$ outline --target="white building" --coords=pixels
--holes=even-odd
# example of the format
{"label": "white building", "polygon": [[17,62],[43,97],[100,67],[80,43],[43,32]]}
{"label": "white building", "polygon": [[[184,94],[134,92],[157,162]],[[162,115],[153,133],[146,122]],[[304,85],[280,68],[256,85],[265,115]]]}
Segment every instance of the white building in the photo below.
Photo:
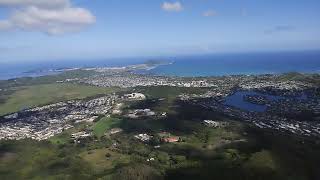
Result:
{"label": "white building", "polygon": [[216,127],[220,126],[220,123],[212,120],[205,120],[203,121],[206,126],[211,127]]}
{"label": "white building", "polygon": [[126,94],[125,97],[129,99],[142,100],[146,99],[146,96],[144,94],[140,93],[132,93],[130,94]]}

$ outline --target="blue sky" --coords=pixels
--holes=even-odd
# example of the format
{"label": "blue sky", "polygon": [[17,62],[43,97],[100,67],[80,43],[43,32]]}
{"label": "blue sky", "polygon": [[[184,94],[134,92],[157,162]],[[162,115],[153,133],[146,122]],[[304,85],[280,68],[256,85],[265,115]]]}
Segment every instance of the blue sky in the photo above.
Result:
{"label": "blue sky", "polygon": [[169,56],[195,54],[237,52],[297,50],[320,49],[320,0],[314,0],[198,0],[181,0],[177,1],[147,0],[42,0],[0,0],[0,62],[15,62],[78,59],[97,59],[119,57],[158,56]]}

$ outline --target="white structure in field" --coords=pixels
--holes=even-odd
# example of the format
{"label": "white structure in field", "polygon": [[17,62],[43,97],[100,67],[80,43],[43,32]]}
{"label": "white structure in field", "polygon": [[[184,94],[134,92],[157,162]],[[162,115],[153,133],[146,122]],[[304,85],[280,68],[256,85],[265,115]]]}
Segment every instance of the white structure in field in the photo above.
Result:
{"label": "white structure in field", "polygon": [[144,94],[140,93],[133,93],[129,94],[126,94],[125,97],[129,99],[139,100],[143,100],[147,98],[146,97]]}
{"label": "white structure in field", "polygon": [[153,136],[151,136],[147,134],[137,134],[139,135],[135,135],[134,137],[144,142],[146,142],[150,140]]}
{"label": "white structure in field", "polygon": [[211,127],[219,127],[220,125],[220,123],[212,120],[205,120],[203,121],[206,126]]}
{"label": "white structure in field", "polygon": [[116,134],[121,132],[124,130],[120,128],[112,128],[109,132],[110,135]]}
{"label": "white structure in field", "polygon": [[71,134],[71,139],[81,139],[89,137],[93,134],[89,133],[88,133],[84,131],[80,131],[82,132],[79,132]]}

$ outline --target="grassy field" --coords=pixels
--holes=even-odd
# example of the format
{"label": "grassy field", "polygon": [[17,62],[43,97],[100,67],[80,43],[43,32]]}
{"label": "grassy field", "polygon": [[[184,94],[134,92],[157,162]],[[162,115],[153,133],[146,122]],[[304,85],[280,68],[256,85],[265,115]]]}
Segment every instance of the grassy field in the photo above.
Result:
{"label": "grassy field", "polygon": [[73,133],[80,132],[78,131],[83,131],[87,126],[91,126],[93,124],[89,123],[78,123],[80,124],[75,124],[73,128],[66,130],[63,131],[63,132],[48,139],[48,141],[55,145],[63,145],[69,143],[71,139],[70,140],[70,135]]}
{"label": "grassy field", "polygon": [[37,85],[21,87],[6,98],[5,102],[0,104],[0,115],[2,115],[18,111],[22,109],[28,108],[40,105],[44,105],[50,103],[68,100],[75,99],[82,99],[87,97],[94,96],[100,94],[108,94],[116,90],[113,88],[104,88],[88,86],[83,85],[71,84],[57,84],[55,83],[53,84]]}
{"label": "grassy field", "polygon": [[98,149],[84,152],[80,154],[80,158],[81,157],[87,162],[94,167],[95,171],[98,172],[109,170],[111,170],[117,166],[119,164],[126,164],[130,162],[130,156],[118,153],[110,150],[106,148],[102,148],[104,149]]}
{"label": "grassy field", "polygon": [[94,125],[93,129],[93,133],[98,137],[99,137],[103,136],[106,131],[114,127],[121,122],[120,121],[120,120],[115,118],[111,118],[105,117],[101,119]]}

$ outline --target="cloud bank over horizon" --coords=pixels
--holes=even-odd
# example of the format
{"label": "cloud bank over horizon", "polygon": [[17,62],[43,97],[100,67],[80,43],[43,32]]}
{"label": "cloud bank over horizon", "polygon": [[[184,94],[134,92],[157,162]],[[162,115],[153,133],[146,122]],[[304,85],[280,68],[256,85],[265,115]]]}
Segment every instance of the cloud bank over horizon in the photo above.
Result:
{"label": "cloud bank over horizon", "polygon": [[45,33],[49,35],[60,35],[68,33],[72,33],[81,31],[85,28],[95,23],[97,18],[88,10],[84,8],[76,7],[72,6],[72,3],[68,0],[41,0],[43,1],[35,0],[0,0],[0,7],[7,7],[10,11],[10,16],[6,19],[0,20],[0,31],[10,31],[14,30],[31,31],[41,32]]}

